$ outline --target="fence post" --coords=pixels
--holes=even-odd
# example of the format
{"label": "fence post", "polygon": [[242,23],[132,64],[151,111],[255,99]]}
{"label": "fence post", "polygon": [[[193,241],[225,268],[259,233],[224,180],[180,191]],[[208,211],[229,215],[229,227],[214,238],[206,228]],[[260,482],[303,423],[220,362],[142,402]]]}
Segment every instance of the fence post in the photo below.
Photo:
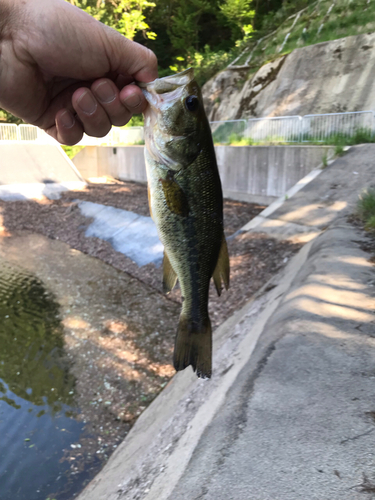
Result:
{"label": "fence post", "polygon": [[300,115],[299,118],[299,127],[298,142],[302,143],[303,133],[303,119]]}

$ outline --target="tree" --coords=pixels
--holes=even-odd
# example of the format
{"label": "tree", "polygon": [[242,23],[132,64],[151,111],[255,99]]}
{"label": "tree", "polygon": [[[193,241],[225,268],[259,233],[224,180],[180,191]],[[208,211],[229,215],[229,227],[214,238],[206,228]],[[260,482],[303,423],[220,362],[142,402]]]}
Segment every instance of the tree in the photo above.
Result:
{"label": "tree", "polygon": [[227,19],[237,25],[241,29],[243,33],[248,33],[252,31],[252,25],[254,18],[255,14],[255,10],[251,8],[253,4],[252,0],[225,0],[225,2],[219,7]]}
{"label": "tree", "polygon": [[141,31],[145,38],[155,39],[157,34],[151,31],[144,14],[145,9],[152,9],[156,4],[148,0],[67,0],[88,13],[98,20],[115,29],[132,41],[137,32]]}

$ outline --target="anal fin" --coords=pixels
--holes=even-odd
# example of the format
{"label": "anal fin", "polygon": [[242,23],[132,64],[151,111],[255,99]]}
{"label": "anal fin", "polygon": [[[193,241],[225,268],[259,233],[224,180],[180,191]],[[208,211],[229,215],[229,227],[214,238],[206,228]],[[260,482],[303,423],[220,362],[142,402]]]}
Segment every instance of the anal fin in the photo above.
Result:
{"label": "anal fin", "polygon": [[224,283],[224,285],[227,291],[229,287],[230,277],[230,269],[229,258],[226,240],[224,233],[217,263],[213,275],[212,275],[217,292],[220,297],[222,289],[222,280]]}
{"label": "anal fin", "polygon": [[173,289],[176,284],[177,280],[177,275],[173,269],[173,268],[170,262],[167,254],[165,250],[164,249],[163,268],[163,291],[164,293],[168,293]]}

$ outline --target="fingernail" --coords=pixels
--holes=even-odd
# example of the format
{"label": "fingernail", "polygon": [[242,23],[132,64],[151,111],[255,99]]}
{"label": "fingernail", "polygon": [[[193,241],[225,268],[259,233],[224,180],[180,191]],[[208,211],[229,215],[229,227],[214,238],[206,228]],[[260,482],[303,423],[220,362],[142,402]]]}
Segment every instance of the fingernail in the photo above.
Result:
{"label": "fingernail", "polygon": [[80,98],[78,99],[77,104],[81,110],[85,113],[90,115],[94,113],[97,107],[97,104],[90,92],[86,91],[86,92],[82,94]]}
{"label": "fingernail", "polygon": [[141,101],[141,99],[139,95],[137,94],[132,94],[124,100],[124,103],[127,107],[134,108],[140,105]]}
{"label": "fingernail", "polygon": [[101,102],[105,103],[109,103],[113,101],[115,99],[116,95],[113,90],[112,86],[107,82],[101,82],[95,90],[95,92]]}
{"label": "fingernail", "polygon": [[64,111],[60,116],[60,120],[64,128],[72,128],[75,123],[75,119],[74,118],[69,111]]}

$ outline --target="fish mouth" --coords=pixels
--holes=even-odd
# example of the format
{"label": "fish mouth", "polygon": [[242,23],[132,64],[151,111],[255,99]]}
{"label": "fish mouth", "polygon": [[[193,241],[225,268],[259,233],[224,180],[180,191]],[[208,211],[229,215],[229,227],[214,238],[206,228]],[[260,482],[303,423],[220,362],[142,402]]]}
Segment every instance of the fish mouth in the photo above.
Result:
{"label": "fish mouth", "polygon": [[160,110],[161,103],[166,104],[179,98],[182,94],[186,85],[187,85],[194,80],[194,72],[193,68],[189,68],[181,73],[160,78],[148,83],[139,82],[137,83],[143,93],[145,98],[149,104],[155,111]]}
{"label": "fish mouth", "polygon": [[163,94],[171,92],[175,90],[179,87],[185,86],[191,82],[194,78],[194,72],[193,68],[189,68],[184,71],[177,74],[172,75],[157,79],[151,82],[147,83],[142,82],[138,82],[138,86],[144,91],[159,94]]}
{"label": "fish mouth", "polygon": [[186,90],[186,86],[194,80],[194,71],[192,67],[183,72],[154,80],[155,81],[147,83],[139,82],[137,84],[141,89],[149,105],[144,112],[145,124],[145,142],[150,156],[168,169],[179,170],[182,166],[181,162],[173,159],[165,152],[165,146],[169,143],[173,142],[184,141],[190,137],[194,132],[185,136],[175,135],[163,127],[163,109],[167,109],[172,103],[180,99]]}

